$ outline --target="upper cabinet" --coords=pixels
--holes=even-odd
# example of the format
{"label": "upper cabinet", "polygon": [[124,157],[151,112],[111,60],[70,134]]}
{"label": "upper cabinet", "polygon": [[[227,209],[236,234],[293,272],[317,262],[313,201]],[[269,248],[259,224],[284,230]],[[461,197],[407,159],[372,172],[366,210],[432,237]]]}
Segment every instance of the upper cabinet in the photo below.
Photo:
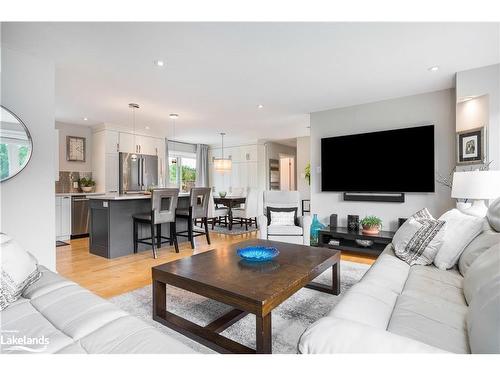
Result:
{"label": "upper cabinet", "polygon": [[157,155],[157,148],[158,141],[162,138],[158,138],[147,136],[139,135],[135,135],[131,133],[119,132],[119,152],[136,153],[150,155]]}
{"label": "upper cabinet", "polygon": [[134,135],[130,133],[120,132],[119,135],[119,152],[132,153],[137,153],[139,152],[134,141]]}
{"label": "upper cabinet", "polygon": [[105,142],[105,152],[108,153],[114,153],[119,151],[119,133],[116,131],[107,130],[103,132],[104,134]]}

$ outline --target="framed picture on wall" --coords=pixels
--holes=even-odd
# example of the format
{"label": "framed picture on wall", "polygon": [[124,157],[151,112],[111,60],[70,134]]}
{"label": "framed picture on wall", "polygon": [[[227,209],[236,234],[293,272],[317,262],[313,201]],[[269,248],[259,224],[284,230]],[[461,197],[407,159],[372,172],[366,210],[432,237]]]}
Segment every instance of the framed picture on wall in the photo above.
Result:
{"label": "framed picture on wall", "polygon": [[483,162],[485,154],[485,127],[478,128],[457,132],[457,165],[472,164],[479,164]]}
{"label": "framed picture on wall", "polygon": [[86,148],[86,140],[84,137],[66,136],[66,155],[67,161],[85,162]]}

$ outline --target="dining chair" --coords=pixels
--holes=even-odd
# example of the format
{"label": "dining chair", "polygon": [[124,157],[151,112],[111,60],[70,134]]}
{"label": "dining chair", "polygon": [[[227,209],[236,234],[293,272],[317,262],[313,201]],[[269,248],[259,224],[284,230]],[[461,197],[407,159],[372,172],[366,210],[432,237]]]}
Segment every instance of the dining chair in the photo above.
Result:
{"label": "dining chair", "polygon": [[232,213],[233,223],[238,223],[242,226],[245,225],[245,230],[248,230],[248,225],[252,226],[254,223],[257,229],[257,217],[260,214],[259,209],[259,200],[262,200],[262,191],[257,189],[251,188],[248,191],[244,205],[242,208],[233,208]]}
{"label": "dining chair", "polygon": [[[208,228],[208,207],[211,196],[211,188],[193,187],[190,191],[189,208],[178,208],[176,211],[176,218],[186,219],[188,228],[186,231],[176,232],[177,236],[187,237],[191,244],[191,248],[194,249],[194,238],[205,234],[208,244],[210,244],[210,240]],[[205,228],[204,232],[201,232],[194,229],[194,219],[200,219]]]}

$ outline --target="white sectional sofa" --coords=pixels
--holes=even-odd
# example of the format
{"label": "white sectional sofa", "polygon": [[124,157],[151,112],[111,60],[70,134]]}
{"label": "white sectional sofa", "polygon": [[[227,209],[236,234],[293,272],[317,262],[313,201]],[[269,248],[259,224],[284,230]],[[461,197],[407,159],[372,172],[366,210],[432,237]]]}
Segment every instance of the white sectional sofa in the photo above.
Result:
{"label": "white sectional sofa", "polygon": [[[0,312],[0,320],[2,332],[2,342],[0,353],[28,353],[32,352],[47,353],[145,353],[195,353],[192,349],[173,338],[165,335],[153,327],[119,309],[112,304],[74,283],[43,267],[40,267],[42,274],[40,279],[25,290],[19,299]],[[37,342],[24,345],[20,342],[23,338],[39,340]]]}
{"label": "white sectional sofa", "polygon": [[395,256],[391,244],[387,247],[360,282],[352,287],[328,316],[317,321],[303,333],[298,345],[299,353],[324,353],[401,352],[426,353],[441,352],[464,353],[500,353],[500,199],[491,205],[484,223],[483,232],[466,247],[459,260],[458,267],[445,271],[432,266],[410,266]]}

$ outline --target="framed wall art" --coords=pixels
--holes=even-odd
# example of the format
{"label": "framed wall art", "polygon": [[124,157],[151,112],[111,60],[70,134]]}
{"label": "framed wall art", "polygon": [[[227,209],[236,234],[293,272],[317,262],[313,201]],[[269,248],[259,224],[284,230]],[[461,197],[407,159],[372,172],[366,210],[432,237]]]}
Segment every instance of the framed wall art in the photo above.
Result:
{"label": "framed wall art", "polygon": [[85,162],[86,150],[86,140],[84,137],[66,136],[66,157],[67,161]]}
{"label": "framed wall art", "polygon": [[457,132],[457,165],[472,164],[481,164],[485,157],[485,127],[478,128]]}

